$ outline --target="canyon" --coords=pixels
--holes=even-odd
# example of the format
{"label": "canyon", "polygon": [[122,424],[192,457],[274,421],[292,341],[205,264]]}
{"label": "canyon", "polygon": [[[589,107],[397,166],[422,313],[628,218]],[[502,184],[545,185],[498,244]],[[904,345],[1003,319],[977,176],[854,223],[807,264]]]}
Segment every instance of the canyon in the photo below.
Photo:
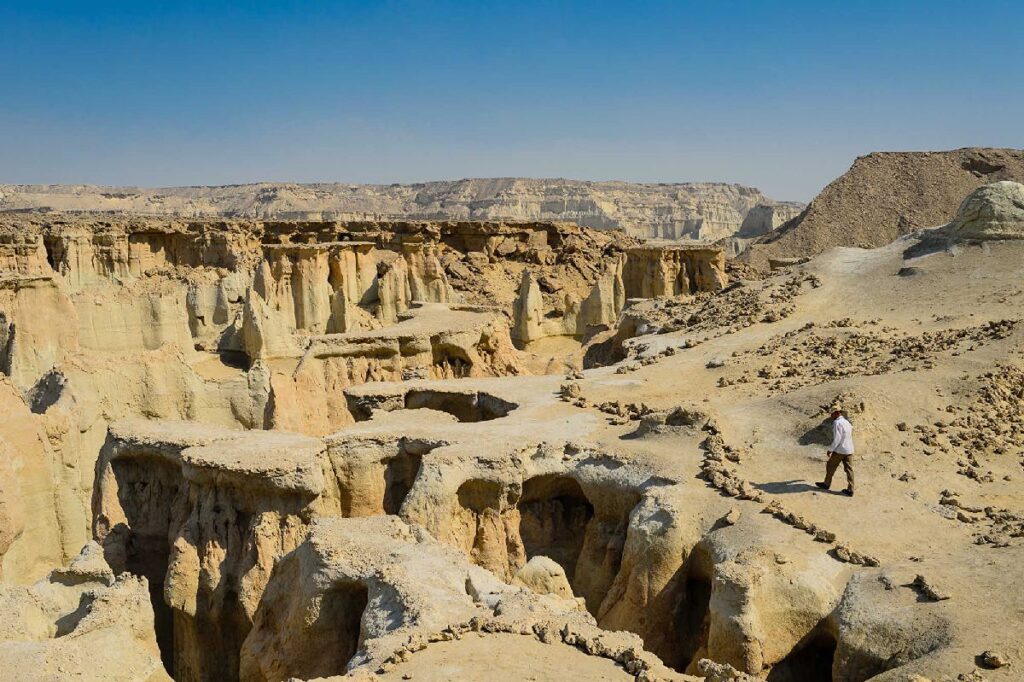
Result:
{"label": "canyon", "polygon": [[[941,226],[881,237],[871,248],[836,246],[775,258],[771,268],[740,260],[674,215],[661,223],[579,225],[527,201],[522,216],[499,215],[493,203],[394,218],[372,206],[349,216],[316,193],[320,186],[262,187],[184,189],[164,192],[4,185],[0,219],[0,651],[5,673],[18,680],[469,680],[518,679],[822,682],[1012,681],[1024,657],[1024,597],[1011,585],[1024,557],[1024,451],[1019,446],[1024,405],[1024,306],[1018,268],[1024,252],[1024,185],[1004,181],[979,184]],[[854,424],[858,489],[852,498],[818,487],[836,408]],[[734,188],[742,200],[725,219],[701,212],[717,237],[759,240],[787,220],[787,211]],[[505,182],[486,190],[503,199],[535,186]],[[384,201],[421,201],[401,187],[379,189]],[[444,192],[484,193],[482,188],[447,182]]]}

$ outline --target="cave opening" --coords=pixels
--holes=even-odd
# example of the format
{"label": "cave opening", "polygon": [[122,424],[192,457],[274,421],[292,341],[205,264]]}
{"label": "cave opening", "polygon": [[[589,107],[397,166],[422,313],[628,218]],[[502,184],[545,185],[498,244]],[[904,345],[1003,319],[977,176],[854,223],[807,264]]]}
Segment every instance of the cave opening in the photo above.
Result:
{"label": "cave opening", "polygon": [[834,656],[837,646],[836,639],[830,632],[819,626],[794,647],[792,651],[781,661],[773,667],[767,678],[767,682],[831,682]]}
{"label": "cave opening", "polygon": [[836,656],[836,638],[828,632],[819,627],[806,637],[789,653],[776,664],[768,675],[767,682],[832,682],[833,662]]}
{"label": "cave opening", "polygon": [[348,665],[363,643],[362,618],[369,602],[368,585],[354,581],[336,582],[322,594],[317,618],[310,625],[305,642],[299,647],[305,654],[298,652],[287,661],[282,660],[283,667],[275,679],[300,679],[329,678],[344,675]]}
{"label": "cave opening", "polygon": [[520,534],[527,559],[540,555],[549,557],[562,567],[575,593],[577,566],[583,548],[587,527],[594,515],[594,508],[584,493],[578,482],[566,476],[545,475],[532,478],[525,482],[519,503],[520,517]]}
{"label": "cave opening", "polygon": [[325,670],[319,670],[309,677],[325,677],[344,673],[349,662],[355,655],[362,643],[362,617],[368,603],[368,588],[360,583],[344,583],[335,586],[322,597],[320,620],[324,625],[323,650],[331,652],[324,662]]}
{"label": "cave opening", "polygon": [[410,451],[407,447],[403,447],[398,455],[388,460],[385,465],[384,477],[385,485],[383,508],[386,514],[395,515],[399,514],[405,499],[412,487],[419,473],[422,462],[422,454]]}
{"label": "cave opening", "polygon": [[507,537],[502,519],[502,512],[507,509],[507,488],[500,482],[483,479],[470,479],[461,484],[456,492],[459,509],[456,514],[462,528],[462,534],[459,540],[460,547],[474,563],[508,579],[509,570],[514,570],[517,562],[514,539]]}
{"label": "cave opening", "polygon": [[502,486],[498,482],[481,479],[470,479],[461,484],[456,493],[459,504],[462,508],[478,515],[482,514],[489,510],[499,510],[502,493]]}
{"label": "cave opening", "polygon": [[445,412],[452,415],[461,422],[469,423],[493,420],[507,416],[518,405],[486,393],[443,391],[424,389],[414,389],[405,394],[404,405],[405,409],[431,409]]}

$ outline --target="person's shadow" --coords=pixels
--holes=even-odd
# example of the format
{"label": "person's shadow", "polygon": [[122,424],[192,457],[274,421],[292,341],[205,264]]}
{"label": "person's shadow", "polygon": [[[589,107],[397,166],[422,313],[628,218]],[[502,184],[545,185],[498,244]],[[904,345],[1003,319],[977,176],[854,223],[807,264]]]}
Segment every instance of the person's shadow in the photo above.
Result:
{"label": "person's shadow", "polygon": [[772,494],[788,494],[821,490],[814,485],[802,479],[793,479],[793,480],[773,482],[756,483],[752,486],[764,492]]}
{"label": "person's shadow", "polygon": [[753,487],[764,492],[772,494],[789,494],[807,492],[816,492],[824,494],[841,495],[842,489],[830,490],[822,489],[813,484],[801,479],[792,479],[794,480],[760,483],[754,483]]}

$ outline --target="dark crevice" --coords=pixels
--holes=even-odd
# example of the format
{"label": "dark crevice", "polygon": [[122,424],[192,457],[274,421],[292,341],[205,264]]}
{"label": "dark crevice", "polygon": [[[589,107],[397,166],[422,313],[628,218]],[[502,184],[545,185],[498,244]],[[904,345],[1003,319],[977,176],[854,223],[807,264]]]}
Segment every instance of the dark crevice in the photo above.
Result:
{"label": "dark crevice", "polygon": [[155,635],[164,667],[173,674],[175,657],[174,612],[164,599],[164,583],[168,567],[170,550],[168,537],[175,500],[182,484],[179,469],[156,458],[147,458],[143,461],[132,458],[119,458],[110,463],[117,482],[117,495],[128,524],[119,524],[112,529],[105,545],[105,557],[115,573],[126,572],[147,578],[151,603],[154,613]]}
{"label": "dark crevice", "polygon": [[406,497],[410,491],[418,475],[422,461],[422,455],[403,448],[400,454],[386,461],[384,474],[385,486],[383,505],[385,514],[398,515]]}
{"label": "dark crevice", "polygon": [[[346,394],[347,406],[355,421],[368,421],[378,412],[388,412],[403,409],[429,409],[444,412],[453,416],[460,422],[469,423],[488,421],[505,417],[518,407],[518,404],[503,399],[488,393],[476,392],[448,391],[435,389],[411,389],[406,392],[395,395],[356,395]],[[459,372],[457,363],[451,367]]]}
{"label": "dark crevice", "polygon": [[61,258],[59,253],[61,246],[60,241],[54,238],[44,237],[43,242],[47,262],[51,269],[56,272],[59,271],[59,266]]}
{"label": "dark crevice", "polygon": [[767,682],[831,682],[834,656],[837,646],[836,640],[830,632],[819,626],[800,642],[784,659],[774,666],[767,678]]}
{"label": "dark crevice", "polygon": [[485,393],[467,393],[430,390],[410,390],[405,396],[404,403],[405,409],[431,409],[445,412],[452,415],[461,422],[472,422],[489,421],[507,416],[518,405]]}
{"label": "dark crevice", "polygon": [[711,559],[698,545],[690,554],[670,583],[671,598],[675,603],[671,613],[668,630],[653,643],[652,650],[661,657],[666,664],[678,671],[685,672],[706,651],[710,625],[710,606],[713,578],[713,567]]}
{"label": "dark crevice", "polygon": [[594,509],[576,481],[565,476],[539,476],[526,481],[519,504],[520,516],[520,533],[527,559],[540,555],[549,557],[563,568],[571,586],[575,588],[574,581],[577,565],[583,546],[587,525],[594,516]]}
{"label": "dark crevice", "polygon": [[12,373],[13,360],[16,334],[16,326],[13,320],[10,320],[4,312],[0,310],[0,373],[10,376]]}

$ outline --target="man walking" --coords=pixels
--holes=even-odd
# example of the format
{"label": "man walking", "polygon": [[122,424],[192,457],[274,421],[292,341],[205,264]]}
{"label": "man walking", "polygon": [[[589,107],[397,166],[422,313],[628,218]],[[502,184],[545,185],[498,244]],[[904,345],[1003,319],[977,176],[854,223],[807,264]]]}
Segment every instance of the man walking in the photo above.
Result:
{"label": "man walking", "polygon": [[840,409],[836,408],[831,415],[833,422],[833,441],[827,453],[829,458],[826,465],[826,475],[824,481],[815,483],[818,487],[826,490],[830,488],[833,476],[841,462],[844,469],[848,484],[843,494],[852,497],[854,493],[854,474],[852,464],[854,449],[852,434],[853,429],[852,425],[843,415]]}

